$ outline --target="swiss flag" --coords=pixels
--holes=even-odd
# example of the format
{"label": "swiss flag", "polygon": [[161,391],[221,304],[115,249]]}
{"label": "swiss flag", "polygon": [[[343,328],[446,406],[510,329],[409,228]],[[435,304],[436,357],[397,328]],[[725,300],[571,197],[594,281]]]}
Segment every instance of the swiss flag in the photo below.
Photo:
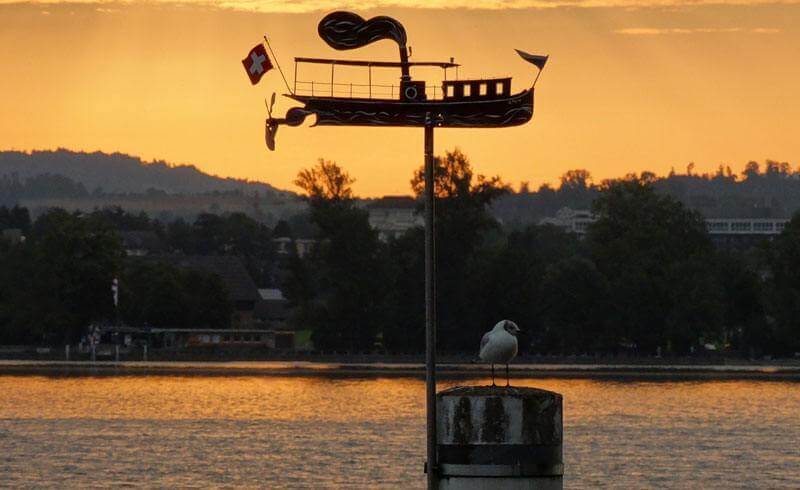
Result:
{"label": "swiss flag", "polygon": [[272,64],[263,45],[264,44],[259,44],[251,50],[246,58],[242,60],[242,62],[250,80],[253,85],[257,84],[266,72],[273,68]]}

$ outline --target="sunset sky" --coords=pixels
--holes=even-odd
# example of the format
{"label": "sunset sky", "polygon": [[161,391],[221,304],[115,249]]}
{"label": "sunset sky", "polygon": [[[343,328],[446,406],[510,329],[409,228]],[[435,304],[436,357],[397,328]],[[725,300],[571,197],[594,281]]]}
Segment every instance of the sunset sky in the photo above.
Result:
{"label": "sunset sky", "polygon": [[[409,193],[411,172],[422,163],[422,129],[309,127],[280,128],[276,152],[267,152],[263,139],[264,97],[286,91],[277,69],[251,87],[240,61],[266,33],[291,84],[295,55],[396,61],[397,45],[386,40],[356,51],[336,52],[317,37],[317,23],[327,11],[350,9],[363,16],[392,15],[405,25],[415,60],[447,60],[452,56],[462,65],[461,78],[513,75],[515,92],[531,84],[536,69],[515,56],[513,48],[552,56],[537,86],[534,118],[528,125],[507,129],[471,130],[442,129],[436,131],[436,152],[460,146],[480,173],[500,175],[506,182],[554,183],[569,168],[587,168],[597,180],[642,170],[683,172],[690,161],[698,172],[711,171],[723,162],[740,171],[747,160],[786,159],[796,168],[800,161],[800,42],[798,1],[732,0],[498,0],[333,2],[326,0],[292,1],[245,1],[7,2],[0,0],[0,150],[68,149],[125,153],[177,163],[191,163],[209,173],[264,181],[289,190],[298,171],[322,157],[338,162],[357,179],[355,190],[361,196]],[[364,83],[364,72],[343,72],[336,82]],[[297,103],[279,96],[275,109],[279,116]],[[438,83],[440,74],[435,70],[411,74]],[[325,80],[327,75],[301,72],[299,79]]]}

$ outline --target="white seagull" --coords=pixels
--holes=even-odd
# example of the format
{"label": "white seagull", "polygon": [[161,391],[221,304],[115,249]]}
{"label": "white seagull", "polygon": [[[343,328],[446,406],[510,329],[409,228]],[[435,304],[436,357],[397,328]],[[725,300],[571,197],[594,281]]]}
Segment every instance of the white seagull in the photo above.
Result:
{"label": "white seagull", "polygon": [[509,380],[508,363],[516,356],[518,349],[517,335],[521,332],[515,322],[508,320],[502,320],[495,325],[492,330],[484,334],[481,341],[479,355],[481,360],[491,363],[492,369],[492,386],[495,386],[494,364],[506,364],[507,387],[509,385]]}

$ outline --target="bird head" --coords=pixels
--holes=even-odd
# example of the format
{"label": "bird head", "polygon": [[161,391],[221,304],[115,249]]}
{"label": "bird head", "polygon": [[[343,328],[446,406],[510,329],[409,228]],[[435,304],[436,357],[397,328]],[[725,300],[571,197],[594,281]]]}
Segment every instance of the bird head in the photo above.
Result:
{"label": "bird head", "polygon": [[503,327],[506,331],[512,335],[516,336],[521,332],[517,325],[512,321],[508,320],[504,320],[503,323]]}

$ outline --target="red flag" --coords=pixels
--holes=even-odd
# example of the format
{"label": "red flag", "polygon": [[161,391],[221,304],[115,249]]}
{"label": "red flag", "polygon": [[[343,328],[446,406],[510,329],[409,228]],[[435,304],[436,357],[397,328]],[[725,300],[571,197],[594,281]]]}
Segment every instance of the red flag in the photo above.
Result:
{"label": "red flag", "polygon": [[262,43],[253,48],[242,62],[253,85],[257,84],[266,72],[273,68],[272,64]]}

